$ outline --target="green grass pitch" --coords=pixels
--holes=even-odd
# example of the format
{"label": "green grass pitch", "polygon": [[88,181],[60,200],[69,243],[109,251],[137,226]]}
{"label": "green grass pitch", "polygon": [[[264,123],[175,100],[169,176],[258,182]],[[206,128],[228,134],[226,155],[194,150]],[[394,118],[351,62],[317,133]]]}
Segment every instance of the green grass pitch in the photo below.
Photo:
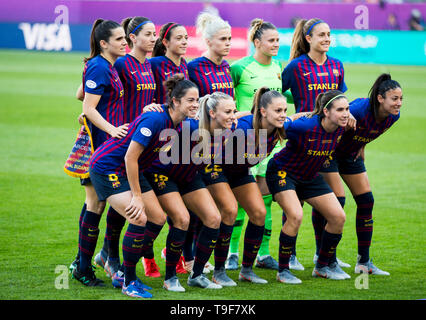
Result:
{"label": "green grass pitch", "polygon": [[[0,277],[0,300],[130,299],[112,286],[102,270],[97,269],[97,275],[107,283],[106,288],[87,288],[62,273],[73,260],[77,250],[78,218],[84,199],[84,191],[77,179],[67,176],[63,171],[63,165],[74,141],[78,128],[77,117],[81,111],[81,103],[75,99],[75,92],[81,80],[83,54],[46,53],[0,50],[0,201]],[[426,258],[425,214],[426,210],[426,114],[425,110],[426,92],[426,67],[365,65],[347,65],[345,67],[349,98],[365,97],[374,80],[382,72],[389,72],[403,87],[404,100],[400,119],[393,128],[366,148],[366,164],[375,199],[373,240],[371,254],[376,265],[391,273],[390,277],[368,277],[368,289],[356,289],[356,275],[352,272],[356,261],[355,208],[353,199],[347,195],[347,219],[342,240],[338,248],[338,257],[352,265],[348,272],[352,278],[343,282],[312,278],[314,239],[309,206],[305,205],[305,217],[298,237],[297,252],[299,260],[305,267],[305,271],[295,273],[303,282],[300,286],[283,285],[275,280],[276,272],[267,270],[257,270],[258,274],[270,281],[265,287],[239,282],[237,287],[208,292],[197,288],[188,288],[185,275],[180,275],[181,282],[188,290],[183,294],[168,293],[162,287],[162,278],[144,278],[142,265],[138,264],[138,273],[147,284],[153,287],[154,299],[238,299],[267,299],[288,300],[335,299],[398,300],[426,298],[425,276]],[[277,257],[278,238],[281,225],[281,212],[275,203],[273,209],[273,230],[270,246],[273,256]],[[166,224],[155,244],[155,252],[161,271],[164,276],[164,262],[160,257],[168,229]],[[105,218],[102,217],[97,251],[101,248],[105,227]],[[238,279],[238,271],[228,272],[233,279]]]}

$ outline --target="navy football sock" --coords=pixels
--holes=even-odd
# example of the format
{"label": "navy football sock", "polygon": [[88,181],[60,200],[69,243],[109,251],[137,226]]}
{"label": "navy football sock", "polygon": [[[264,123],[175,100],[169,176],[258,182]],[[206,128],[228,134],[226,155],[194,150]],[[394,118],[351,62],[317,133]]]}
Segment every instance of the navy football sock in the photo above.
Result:
{"label": "navy football sock", "polygon": [[163,225],[160,225],[147,221],[145,231],[143,244],[142,249],[142,256],[148,259],[150,259],[154,258],[153,248],[153,244],[155,240],[158,236],[162,229]]}
{"label": "navy football sock", "polygon": [[129,224],[126,232],[123,238],[122,251],[123,249],[123,262],[125,278],[125,284],[126,286],[132,281],[136,280],[136,265],[140,258],[141,254],[142,247],[142,243],[144,238],[145,226],[140,226]]}
{"label": "navy football sock", "polygon": [[374,198],[372,192],[369,192],[353,197],[357,205],[356,220],[356,230],[358,241],[358,253],[360,256],[360,263],[365,263],[369,261],[369,249],[371,245],[371,241],[373,232],[373,223],[372,214],[374,203]]}
{"label": "navy football sock", "polygon": [[179,260],[182,253],[182,249],[185,239],[186,231],[174,227],[170,227],[166,242],[166,268],[165,281],[176,275],[176,266]]}
{"label": "navy football sock", "polygon": [[216,245],[217,240],[219,233],[219,228],[217,229],[210,228],[206,226],[203,226],[200,231],[196,245],[196,249],[194,262],[193,269],[193,276],[194,278],[200,275],[203,271],[205,265],[209,259]]}
{"label": "navy football sock", "polygon": [[255,260],[261,244],[263,236],[264,230],[264,226],[259,226],[255,225],[250,221],[248,221],[245,234],[244,241],[244,247],[242,265],[245,267],[252,267]]}
{"label": "navy football sock", "polygon": [[110,206],[107,213],[106,222],[106,228],[104,242],[103,250],[108,253],[108,257],[115,258],[119,258],[119,243],[120,239],[121,231],[125,224],[126,219]]}
{"label": "navy football sock", "polygon": [[80,253],[80,263],[79,270],[82,272],[86,272],[89,267],[91,266],[91,262],[96,246],[99,233],[99,228],[98,228],[101,216],[93,212],[86,210],[81,224],[80,233],[79,245]]}
{"label": "navy football sock", "polygon": [[220,226],[218,240],[217,239],[217,244],[214,252],[215,270],[220,270],[223,266],[224,268],[225,264],[229,250],[230,245],[230,241],[232,234],[233,229],[233,225],[227,225],[222,222]]}
{"label": "navy football sock", "polygon": [[331,258],[335,252],[336,248],[342,237],[342,234],[334,234],[330,233],[325,230],[323,232],[321,246],[318,256],[318,259],[316,265],[319,269],[323,267],[328,266]]}
{"label": "navy football sock", "polygon": [[[287,219],[284,209],[282,212],[282,226],[284,226],[285,222],[286,224]],[[291,255],[297,256],[296,255],[296,247],[297,237],[297,233],[296,236],[296,241],[294,242],[294,246],[293,246]]]}
{"label": "navy football sock", "polygon": [[[334,254],[332,256],[329,261],[329,264],[335,262],[337,262],[337,250],[335,250]],[[343,209],[345,205],[345,199],[347,198],[343,197],[337,197],[337,198],[339,202],[342,207]]]}
{"label": "navy football sock", "polygon": [[297,237],[295,236],[290,236],[286,234],[281,230],[279,240],[279,272],[281,272],[285,269],[289,269],[289,263],[290,257],[293,251],[292,251],[295,245]]}

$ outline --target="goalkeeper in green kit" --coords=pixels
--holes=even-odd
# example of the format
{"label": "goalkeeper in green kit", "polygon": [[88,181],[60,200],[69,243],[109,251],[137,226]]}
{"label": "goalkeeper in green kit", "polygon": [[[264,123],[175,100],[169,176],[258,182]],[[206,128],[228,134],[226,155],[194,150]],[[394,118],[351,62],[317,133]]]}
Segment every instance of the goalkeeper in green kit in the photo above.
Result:
{"label": "goalkeeper in green kit", "polygon": [[[278,54],[279,46],[279,33],[274,25],[259,19],[255,19],[251,21],[251,27],[249,33],[249,40],[253,43],[255,50],[253,55],[242,58],[231,65],[231,74],[234,85],[236,103],[238,111],[251,111],[253,103],[253,98],[257,89],[264,86],[282,93],[282,86],[281,75],[283,68],[280,61],[272,58]],[[265,179],[266,167],[270,158],[285,146],[278,143],[270,155],[254,168],[252,168],[252,173],[255,177],[263,197],[266,209],[265,229],[263,238],[256,262],[256,267],[278,270],[278,262],[270,255],[269,246],[269,241],[271,237],[272,223],[271,210],[272,198],[267,187]],[[226,269],[231,270],[239,269],[238,256],[239,242],[246,214],[244,210],[239,205],[238,210],[238,215],[235,222],[231,239],[229,254],[226,264]],[[294,269],[303,270],[303,266],[298,261],[294,255],[290,260],[290,268]],[[293,103],[292,94],[288,91],[282,94],[286,97],[288,103]]]}

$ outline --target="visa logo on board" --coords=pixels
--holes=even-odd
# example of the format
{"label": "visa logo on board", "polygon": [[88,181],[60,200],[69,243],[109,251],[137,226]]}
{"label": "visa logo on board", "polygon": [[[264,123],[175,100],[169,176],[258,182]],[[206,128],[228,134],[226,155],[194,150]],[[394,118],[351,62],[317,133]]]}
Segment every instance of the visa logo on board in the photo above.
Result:
{"label": "visa logo on board", "polygon": [[32,25],[29,23],[20,23],[18,27],[22,30],[24,37],[26,49],[31,50],[60,51],[60,50],[69,51],[72,49],[72,44],[69,25],[67,24],[52,24],[36,23]]}

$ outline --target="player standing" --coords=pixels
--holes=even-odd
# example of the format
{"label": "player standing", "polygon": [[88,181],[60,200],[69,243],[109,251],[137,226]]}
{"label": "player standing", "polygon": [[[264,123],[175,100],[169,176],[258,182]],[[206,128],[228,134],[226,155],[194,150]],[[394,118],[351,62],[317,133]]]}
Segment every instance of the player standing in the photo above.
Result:
{"label": "player standing", "polygon": [[160,30],[158,39],[156,41],[153,53],[150,61],[156,83],[156,92],[155,101],[160,104],[166,103],[167,94],[164,89],[163,82],[170,77],[178,73],[182,73],[186,79],[189,79],[187,63],[184,57],[185,56],[188,44],[188,35],[185,27],[177,23],[171,22],[162,26]]}
{"label": "player standing", "polygon": [[[319,94],[331,90],[338,90],[344,93],[347,89],[344,79],[344,68],[341,61],[328,55],[329,48],[331,42],[329,25],[324,21],[318,18],[314,18],[309,20],[302,19],[297,24],[293,36],[290,55],[290,62],[285,68],[282,74],[282,91],[289,89],[293,96],[295,108],[296,112],[313,112],[316,99]],[[317,252],[314,258],[314,264],[321,242],[321,231],[325,221],[323,216],[314,208],[312,210],[312,219],[315,235]],[[343,267],[349,267],[351,266],[337,259],[338,263]]]}
{"label": "player standing", "polygon": [[[131,51],[123,57],[121,57],[115,62],[114,66],[118,73],[124,88],[124,110],[123,114],[125,123],[130,123],[143,112],[143,108],[154,103],[156,88],[156,84],[147,55],[153,51],[156,38],[155,27],[152,21],[145,17],[129,17],[123,20],[121,24],[125,30],[127,43]],[[119,243],[121,231],[126,220],[118,213],[114,209],[110,207],[107,216],[107,225],[105,234],[104,245],[100,253],[95,256],[96,263],[104,268],[107,274],[111,277],[120,268],[119,251]],[[161,230],[161,226],[156,226],[148,223],[147,232]],[[153,266],[154,271],[159,277],[158,267]]]}
{"label": "player standing", "polygon": [[[228,22],[215,15],[208,13],[201,13],[196,20],[196,30],[197,34],[201,35],[207,46],[207,51],[200,57],[193,60],[188,63],[188,72],[190,80],[196,84],[199,89],[200,97],[220,91],[234,98],[234,92],[229,63],[224,58],[229,54],[231,46],[231,28]],[[191,256],[192,238],[189,231],[184,251],[185,261],[185,269],[191,270]],[[200,226],[199,220],[194,216],[190,229],[194,234],[194,241],[195,243]],[[207,263],[205,271],[209,272],[214,267]]]}
{"label": "player standing", "polygon": [[[98,19],[93,24],[90,40],[91,51],[89,58],[85,58],[85,65],[83,73],[83,84],[79,87],[78,97],[83,99],[83,112],[88,120],[88,126],[91,132],[92,145],[95,150],[109,137],[121,138],[127,134],[127,124],[123,124],[123,86],[116,70],[113,66],[117,58],[125,54],[126,43],[124,29],[115,21]],[[79,256],[71,266],[73,277],[87,286],[95,286],[102,285],[102,281],[97,279],[92,268],[91,261],[96,245],[99,232],[98,226],[105,204],[99,201],[89,177],[80,181],[85,188],[86,194],[86,207],[80,216],[79,235]]]}
{"label": "player standing", "polygon": [[345,199],[345,192],[340,176],[351,192],[357,206],[356,215],[356,230],[358,241],[358,258],[354,273],[366,273],[378,275],[389,275],[389,273],[378,268],[371,261],[369,252],[373,230],[373,219],[372,214],[374,203],[374,199],[364,163],[364,149],[367,144],[377,138],[392,126],[400,118],[400,109],[402,105],[402,90],[400,84],[391,78],[390,74],[382,74],[376,80],[369,92],[369,98],[360,98],[350,102],[350,111],[357,121],[356,129],[345,132],[332,160],[324,163],[321,173],[339,199]]}
{"label": "player standing", "polygon": [[200,97],[218,91],[224,92],[234,98],[234,89],[229,64],[224,58],[229,54],[231,46],[231,28],[228,22],[224,21],[220,17],[212,15],[208,13],[202,13],[197,18],[196,24],[197,28],[197,33],[201,34],[207,45],[207,50],[202,57],[197,58],[188,63],[188,71],[190,79],[199,87],[200,93]]}
{"label": "player standing", "polygon": [[[265,86],[278,92],[282,92],[281,75],[283,69],[280,61],[272,58],[278,54],[279,46],[279,34],[275,26],[269,22],[266,22],[260,19],[255,19],[251,21],[251,26],[248,37],[250,42],[253,43],[255,51],[253,55],[245,57],[235,62],[231,66],[231,75],[233,80],[237,107],[238,111],[250,111],[252,108],[254,95],[259,88]],[[257,267],[261,267],[274,269],[278,269],[278,262],[270,255],[269,246],[269,241],[271,236],[272,224],[271,209],[272,201],[272,197],[268,191],[265,179],[266,166],[270,158],[276,152],[283,147],[278,143],[276,147],[269,157],[262,161],[262,163],[252,168],[253,173],[256,177],[257,182],[261,191],[267,213],[265,221],[265,231],[256,264]],[[238,263],[238,258],[239,242],[245,218],[245,211],[239,205],[231,240],[229,255],[226,265],[226,269],[231,270],[235,270],[239,268]],[[293,101],[291,95],[288,90],[285,95],[291,104]]]}

